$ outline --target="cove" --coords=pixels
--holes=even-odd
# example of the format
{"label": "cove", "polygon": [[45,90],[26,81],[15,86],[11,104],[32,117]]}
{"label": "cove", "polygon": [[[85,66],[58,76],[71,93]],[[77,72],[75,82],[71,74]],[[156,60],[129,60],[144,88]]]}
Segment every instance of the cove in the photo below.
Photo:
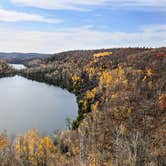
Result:
{"label": "cove", "polygon": [[74,120],[77,116],[78,107],[75,95],[65,90],[58,87],[47,85],[47,84],[29,80],[20,76],[15,76],[13,77],[1,78],[0,81],[0,131],[6,130],[8,134],[18,135],[26,132],[30,129],[34,129],[38,130],[42,134],[52,134],[57,129],[65,129],[65,118],[69,117]]}

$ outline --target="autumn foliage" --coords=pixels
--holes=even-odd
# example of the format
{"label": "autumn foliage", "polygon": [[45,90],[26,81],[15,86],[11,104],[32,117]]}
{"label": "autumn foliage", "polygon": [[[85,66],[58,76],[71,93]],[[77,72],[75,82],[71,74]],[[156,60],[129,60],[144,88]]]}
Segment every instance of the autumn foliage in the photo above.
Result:
{"label": "autumn foliage", "polygon": [[99,52],[101,53],[96,53],[92,56],[94,56],[94,58],[98,58],[107,56],[112,55],[112,52]]}
{"label": "autumn foliage", "polygon": [[[166,153],[165,147],[166,123],[165,117],[166,109],[166,61],[165,56],[166,52],[165,48],[152,49],[140,48],[127,48],[121,49],[117,49],[77,51],[72,51],[56,54],[46,58],[32,60],[27,63],[28,69],[23,71],[19,74],[30,79],[44,82],[65,88],[77,95],[78,111],[78,117],[72,122],[72,130],[59,132],[53,137],[47,136],[41,137],[39,133],[34,130],[30,131],[26,134],[17,138],[14,144],[14,160],[18,162],[25,163],[31,165],[80,166],[158,166],[164,166]],[[9,141],[6,141],[6,137],[2,137],[2,148],[9,148]],[[7,153],[9,159],[10,153]],[[6,163],[7,161],[2,157]]]}
{"label": "autumn foliage", "polygon": [[166,110],[166,94],[160,94],[159,97],[159,106],[160,110]]}

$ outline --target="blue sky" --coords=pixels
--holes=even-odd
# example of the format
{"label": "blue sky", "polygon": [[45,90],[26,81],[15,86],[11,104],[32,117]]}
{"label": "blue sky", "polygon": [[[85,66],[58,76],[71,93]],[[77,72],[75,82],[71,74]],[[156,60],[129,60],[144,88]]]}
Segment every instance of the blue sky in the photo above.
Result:
{"label": "blue sky", "polygon": [[157,47],[166,46],[166,0],[74,0],[8,0],[0,0],[0,51],[9,52],[32,52],[51,53],[76,49],[88,49],[103,48],[136,46],[140,47],[144,46],[149,47]]}

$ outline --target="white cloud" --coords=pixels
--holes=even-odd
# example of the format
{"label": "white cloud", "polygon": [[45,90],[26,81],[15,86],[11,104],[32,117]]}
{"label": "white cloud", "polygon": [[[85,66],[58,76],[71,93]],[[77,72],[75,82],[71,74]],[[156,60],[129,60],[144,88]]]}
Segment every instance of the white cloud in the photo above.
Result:
{"label": "white cloud", "polygon": [[[130,46],[137,47],[135,46],[143,47],[141,46],[151,47],[155,47],[166,46],[166,31],[161,27],[166,25],[159,25],[150,31],[143,30],[139,32],[130,33],[124,32],[103,32],[95,30],[90,26],[83,27],[64,30],[59,30],[52,32],[27,31],[22,31],[9,28],[7,29],[0,28],[0,51],[13,52],[13,51],[22,52],[36,52],[51,53],[63,51],[67,50],[84,49],[101,48],[122,47],[126,47]],[[159,29],[163,29],[160,31]]]}
{"label": "white cloud", "polygon": [[0,21],[5,22],[10,22],[25,21],[34,21],[38,22],[53,23],[59,23],[62,21],[58,19],[52,19],[44,17],[40,15],[34,14],[30,14],[23,12],[12,11],[1,9],[0,10]]}
{"label": "white cloud", "polygon": [[162,31],[166,31],[166,24],[161,25],[159,24],[155,24],[153,25],[143,26],[142,29],[147,32],[151,32],[156,31],[157,33],[157,31],[161,32]]}
{"label": "white cloud", "polygon": [[44,0],[11,0],[13,3],[20,4],[22,5],[35,7],[47,9],[64,9],[79,10],[83,10],[78,6],[81,5],[100,5],[106,2],[108,0],[74,0],[76,1],[70,0],[50,0],[52,1]]}
{"label": "white cloud", "polygon": [[10,0],[14,3],[23,5],[47,9],[63,9],[80,10],[85,9],[85,6],[93,6],[104,5],[108,5],[111,7],[147,7],[158,8],[162,8],[166,7],[166,0],[74,0],[49,0],[51,1],[45,0]]}

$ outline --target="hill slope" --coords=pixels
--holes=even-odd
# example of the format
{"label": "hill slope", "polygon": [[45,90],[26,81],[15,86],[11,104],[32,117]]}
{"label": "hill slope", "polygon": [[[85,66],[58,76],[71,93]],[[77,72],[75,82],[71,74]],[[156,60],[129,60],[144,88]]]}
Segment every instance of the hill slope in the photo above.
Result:
{"label": "hill slope", "polygon": [[72,128],[79,131],[78,135],[80,143],[79,145],[81,158],[83,165],[90,165],[93,159],[95,164],[93,165],[103,165],[100,163],[106,163],[107,166],[115,163],[119,165],[131,165],[131,163],[135,163],[137,165],[142,165],[159,162],[161,165],[165,162],[164,157],[166,153],[163,147],[165,143],[164,136],[166,133],[166,121],[165,117],[166,105],[166,48],[152,49],[128,48],[124,49],[115,49],[84,51],[76,51],[64,52],[47,58],[30,61],[29,66],[33,66],[33,68],[29,68],[24,75],[29,78],[64,87],[73,92],[78,96],[79,112],[79,116],[73,123]]}
{"label": "hill slope", "polygon": [[[40,153],[36,147],[40,148],[39,141],[34,142],[30,141],[31,145],[35,148],[28,161],[34,164],[38,161],[49,164],[63,166],[67,165],[72,166],[78,165],[83,166],[151,166],[164,166],[166,163],[165,159],[166,153],[165,147],[166,143],[165,137],[166,133],[166,48],[151,49],[129,48],[117,49],[98,50],[80,51],[72,51],[60,53],[46,58],[41,58],[33,60],[27,63],[28,69],[21,71],[22,75],[28,78],[63,87],[73,92],[77,95],[77,100],[79,107],[78,117],[72,124],[72,130],[68,131],[63,131],[57,134],[54,143],[54,147],[44,144],[45,149]],[[33,131],[22,137],[26,144],[26,139],[34,140],[39,139],[37,133]],[[27,153],[23,153],[17,152],[21,161],[27,162]],[[51,141],[47,139],[47,143]],[[47,152],[46,157],[44,152]]]}
{"label": "hill slope", "polygon": [[25,63],[25,61],[32,60],[34,58],[40,58],[48,56],[48,54],[31,53],[6,53],[0,52],[0,59],[6,60],[7,62],[12,63]]}
{"label": "hill slope", "polygon": [[8,65],[7,64],[5,61],[1,60],[0,61],[0,78],[3,77],[13,75],[15,73],[14,69],[13,69]]}

